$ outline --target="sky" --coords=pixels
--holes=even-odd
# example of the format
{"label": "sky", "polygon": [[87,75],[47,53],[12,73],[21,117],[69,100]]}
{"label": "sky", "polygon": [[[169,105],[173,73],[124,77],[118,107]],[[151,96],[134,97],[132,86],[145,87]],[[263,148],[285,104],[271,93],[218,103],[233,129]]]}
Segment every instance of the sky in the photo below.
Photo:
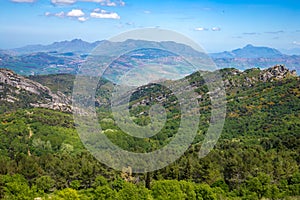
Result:
{"label": "sky", "polygon": [[300,48],[300,0],[294,0],[171,0],[1,0],[0,5],[0,49],[9,49],[34,44],[50,44],[58,41],[71,40],[77,38],[90,42],[107,39],[124,32],[136,29],[154,27],[175,31],[184,35],[196,42],[207,52],[217,52],[239,48],[248,44],[271,47],[279,49],[287,49]]}

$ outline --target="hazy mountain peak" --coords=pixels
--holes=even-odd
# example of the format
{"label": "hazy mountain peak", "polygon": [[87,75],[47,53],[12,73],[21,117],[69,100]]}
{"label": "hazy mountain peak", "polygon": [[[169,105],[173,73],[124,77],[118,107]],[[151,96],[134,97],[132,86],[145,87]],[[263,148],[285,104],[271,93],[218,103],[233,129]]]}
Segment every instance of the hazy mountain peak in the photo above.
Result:
{"label": "hazy mountain peak", "polygon": [[70,41],[72,42],[85,42],[81,39],[76,38],[72,40]]}
{"label": "hazy mountain peak", "polygon": [[75,39],[68,41],[68,40],[57,42],[55,42],[49,45],[39,45],[41,44],[35,45],[29,45],[19,48],[12,49],[12,50],[21,54],[25,54],[37,52],[45,52],[56,51],[60,53],[70,52],[81,53],[87,53],[89,52],[99,44],[99,43],[96,42],[92,43],[87,42],[80,39],[75,38]]}
{"label": "hazy mountain peak", "polygon": [[253,48],[254,46],[252,44],[248,44],[243,48]]}
{"label": "hazy mountain peak", "polygon": [[245,46],[246,47],[236,49],[231,51],[230,52],[226,51],[220,53],[216,53],[210,54],[213,58],[280,58],[286,56],[283,54],[278,50],[273,48],[265,47],[261,47],[255,46],[251,44],[249,44]]}

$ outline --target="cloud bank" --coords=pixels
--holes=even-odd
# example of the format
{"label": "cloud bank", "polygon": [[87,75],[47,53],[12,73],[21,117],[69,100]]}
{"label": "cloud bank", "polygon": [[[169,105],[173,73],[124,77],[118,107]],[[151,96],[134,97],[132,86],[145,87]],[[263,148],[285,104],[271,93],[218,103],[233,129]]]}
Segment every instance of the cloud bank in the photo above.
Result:
{"label": "cloud bank", "polygon": [[117,13],[113,12],[109,12],[105,10],[95,9],[91,14],[90,12],[90,17],[94,18],[109,19],[120,19],[120,17]]}
{"label": "cloud bank", "polygon": [[[102,6],[114,7],[119,6],[124,6],[127,4],[122,0],[117,1],[105,0],[51,0],[51,3],[57,5],[66,5],[75,4],[77,2],[85,2],[98,3]],[[32,0],[12,0],[15,1],[34,1]]]}

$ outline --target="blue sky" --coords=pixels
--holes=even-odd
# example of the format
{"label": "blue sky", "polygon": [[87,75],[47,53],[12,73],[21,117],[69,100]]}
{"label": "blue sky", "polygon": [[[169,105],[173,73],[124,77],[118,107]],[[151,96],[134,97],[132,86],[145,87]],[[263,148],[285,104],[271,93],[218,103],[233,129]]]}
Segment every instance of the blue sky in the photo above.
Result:
{"label": "blue sky", "polygon": [[175,0],[1,0],[0,25],[0,48],[4,49],[18,47],[30,44],[49,44],[56,41],[68,40],[79,38],[90,42],[109,38],[122,32],[138,28],[155,27],[176,31],[189,37],[198,43],[209,52],[214,52],[238,48],[250,44],[261,46],[267,46],[282,49],[300,48],[300,1],[287,0]]}

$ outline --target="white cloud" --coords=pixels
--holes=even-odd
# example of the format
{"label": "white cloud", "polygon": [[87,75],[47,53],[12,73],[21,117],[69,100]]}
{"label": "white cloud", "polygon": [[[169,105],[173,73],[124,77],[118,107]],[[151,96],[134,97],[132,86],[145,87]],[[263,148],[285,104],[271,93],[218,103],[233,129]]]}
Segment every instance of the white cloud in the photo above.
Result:
{"label": "white cloud", "polygon": [[119,5],[120,6],[125,6],[125,2],[121,0],[119,1],[103,0],[77,0],[79,1],[90,2],[99,3],[103,6],[105,6],[114,7]]}
{"label": "white cloud", "polygon": [[72,17],[81,17],[85,15],[83,11],[79,9],[75,9],[71,10],[71,11],[67,13],[67,16]]}
{"label": "white cloud", "polygon": [[50,16],[53,15],[49,12],[45,12],[44,16],[45,15],[46,16]]}
{"label": "white cloud", "polygon": [[196,31],[207,31],[208,29],[203,27],[199,27],[194,29]]}
{"label": "white cloud", "polygon": [[125,6],[126,4],[124,1],[120,0],[119,4],[121,5],[119,6]]}
{"label": "white cloud", "polygon": [[65,13],[63,12],[58,12],[60,13],[55,13],[54,16],[58,17],[62,17],[61,18],[65,16]]}
{"label": "white cloud", "polygon": [[[103,6],[106,6],[113,7],[117,6],[117,3],[116,2],[112,2],[109,0],[82,0],[80,1],[90,2],[99,3]],[[121,5],[120,2],[119,4]]]}
{"label": "white cloud", "polygon": [[85,14],[80,10],[78,9],[75,9],[71,10],[71,11],[67,13],[61,12],[57,13],[45,12],[45,14],[44,15],[48,17],[56,17],[63,18],[67,16],[69,17],[76,18],[77,18],[78,21],[83,22],[87,21],[89,19],[88,17],[84,17]]}
{"label": "white cloud", "polygon": [[101,3],[106,2],[106,0],[82,0],[80,1],[88,2]]}
{"label": "white cloud", "polygon": [[118,5],[114,2],[105,2],[107,3],[103,3],[100,5],[105,6],[114,7]]}
{"label": "white cloud", "polygon": [[[77,2],[89,2],[98,3],[102,5],[103,6],[115,7],[116,6],[125,6],[126,3],[122,0],[117,1],[105,0],[52,0],[50,1],[54,4],[63,5],[73,4]],[[36,0],[12,0],[10,1],[23,2],[32,2]]]}
{"label": "white cloud", "polygon": [[21,3],[32,3],[36,1],[34,0],[11,0],[12,2]]}
{"label": "white cloud", "polygon": [[77,0],[52,0],[50,1],[54,4],[73,4],[77,2]]}
{"label": "white cloud", "polygon": [[83,22],[87,21],[89,19],[85,17],[80,17],[79,16],[78,21]]}
{"label": "white cloud", "polygon": [[55,13],[45,12],[45,14],[44,15],[48,17],[49,17],[53,16],[62,18],[65,17],[65,13],[63,12]]}
{"label": "white cloud", "polygon": [[144,14],[151,14],[151,11],[147,10],[146,11],[145,9]]}
{"label": "white cloud", "polygon": [[95,9],[94,12],[90,13],[90,17],[95,18],[110,19],[120,19],[120,17],[117,13],[105,11],[106,10]]}
{"label": "white cloud", "polygon": [[293,44],[299,46],[300,46],[300,42],[296,41],[293,41]]}
{"label": "white cloud", "polygon": [[96,8],[92,11],[96,12],[100,12],[102,10],[100,8]]}
{"label": "white cloud", "polygon": [[221,28],[219,27],[214,27],[210,29],[213,31],[221,31]]}

